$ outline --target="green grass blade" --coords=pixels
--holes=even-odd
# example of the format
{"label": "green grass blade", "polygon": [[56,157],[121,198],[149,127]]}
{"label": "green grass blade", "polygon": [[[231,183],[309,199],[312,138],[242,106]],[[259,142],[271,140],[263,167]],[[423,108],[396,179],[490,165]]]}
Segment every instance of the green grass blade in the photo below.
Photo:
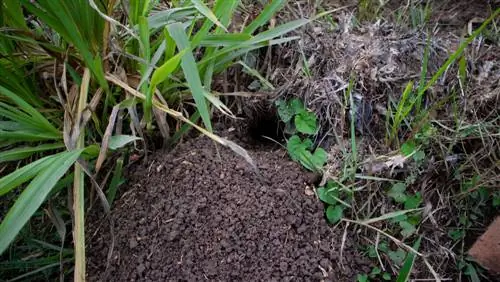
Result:
{"label": "green grass blade", "polygon": [[12,131],[8,131],[0,130],[0,144],[4,142],[20,142],[27,141],[25,142],[43,141],[50,140],[61,139],[61,135],[55,135],[51,133],[36,131],[31,129],[27,129]]}
{"label": "green grass blade", "polygon": [[450,65],[454,63],[460,56],[465,49],[488,25],[488,24],[500,14],[500,8],[497,8],[492,14],[480,27],[473,32],[471,36],[467,38],[464,42],[461,43],[457,49],[438,70],[432,77],[426,85],[419,91],[418,96],[423,95],[424,94],[419,92],[424,92],[435,84],[438,79],[440,78]]}
{"label": "green grass blade", "polygon": [[21,194],[13,206],[9,211],[0,225],[0,254],[4,252],[22,228],[43,202],[51,190],[59,180],[77,160],[83,150],[60,153],[49,166],[45,167],[31,182]]}
{"label": "green grass blade", "polygon": [[[204,88],[203,88],[195,60],[193,54],[189,51],[182,56],[181,63],[182,68],[189,87],[196,104],[197,108],[200,113],[203,122],[208,131],[212,132],[212,127],[209,112],[204,93]],[[189,40],[181,24],[175,23],[168,26],[168,30],[171,36],[175,41],[179,50],[190,48]]]}
{"label": "green grass blade", "polygon": [[252,38],[250,35],[242,33],[230,33],[226,34],[217,34],[207,35],[200,43],[201,46],[213,46],[218,47],[229,46],[233,46],[240,43],[251,39]]}
{"label": "green grass blade", "polygon": [[0,85],[0,94],[4,95],[10,99],[21,109],[32,117],[31,122],[34,124],[39,126],[41,130],[45,130],[55,134],[59,134],[59,132],[42,114],[21,98],[17,95],[11,91],[4,87]]}
{"label": "green grass blade", "polygon": [[266,6],[257,17],[256,19],[251,22],[248,26],[244,28],[243,32],[249,34],[251,34],[260,27],[267,23],[268,23],[272,16],[276,14],[276,12],[277,12],[283,8],[286,3],[286,1],[282,0],[274,0]]}
{"label": "green grass blade", "polygon": [[[402,268],[400,270],[396,281],[399,282],[407,282],[409,279],[414,263],[416,257],[416,253],[410,252],[407,257],[404,263]],[[421,241],[421,237],[419,237],[413,246],[413,249],[418,251]]]}
{"label": "green grass blade", "polygon": [[380,221],[384,221],[390,219],[412,212],[414,212],[422,210],[423,209],[409,209],[407,210],[401,210],[387,213],[375,218],[368,219],[364,221],[363,220],[363,224],[370,224],[375,223]]}
{"label": "green grass blade", "polygon": [[191,1],[196,9],[203,15],[213,23],[221,28],[225,31],[228,32],[227,28],[219,21],[215,15],[202,1],[198,0],[191,0]]}
{"label": "green grass blade", "polygon": [[[217,0],[214,6],[214,11],[215,15],[219,18],[221,23],[225,26],[229,25],[236,9],[240,1],[234,0],[229,1],[223,0]],[[215,43],[207,48],[205,50],[203,57],[207,57],[212,55],[218,48],[224,46],[234,45],[239,43],[238,41],[228,42],[227,38],[224,39],[225,31],[219,27],[217,27],[212,34],[208,34],[208,35],[204,37],[200,37],[204,42],[211,37],[219,37]],[[200,76],[203,77],[204,83],[204,87],[210,91],[213,78],[215,64],[215,60],[211,60],[208,64],[199,70]],[[248,36],[246,39],[242,38],[236,39],[243,41],[248,40],[252,36]]]}
{"label": "green grass blade", "polygon": [[[235,9],[238,1],[234,0],[217,0],[214,6],[215,16],[221,19],[221,23],[225,24],[229,24],[229,20]],[[214,25],[213,21],[207,18],[200,29],[197,30],[196,35],[193,36],[191,42],[191,48],[197,48],[199,44],[207,35]],[[219,33],[220,30],[227,32],[227,30],[220,27],[216,27],[215,33]],[[191,34],[191,32],[194,27],[194,21],[192,26],[191,24],[191,31],[187,34]]]}
{"label": "green grass blade", "polygon": [[255,69],[252,68],[240,60],[238,62],[248,73],[257,78],[258,78],[261,83],[268,89],[275,90],[275,87],[266,79]]}
{"label": "green grass blade", "polygon": [[149,78],[154,69],[161,57],[164,53],[166,48],[166,42],[164,39],[161,44],[158,47],[154,54],[150,64],[147,68],[146,72],[142,75],[141,81],[137,87],[137,89],[140,89],[144,82],[146,82]]}
{"label": "green grass blade", "polygon": [[0,196],[4,195],[13,189],[35,177],[40,171],[46,167],[50,166],[50,164],[54,161],[56,156],[48,156],[43,158],[29,164],[19,169],[17,169],[13,172],[1,178],[0,179]]}
{"label": "green grass blade", "polygon": [[148,24],[151,29],[157,29],[165,26],[174,22],[181,21],[185,20],[194,15],[198,11],[193,7],[185,7],[181,8],[175,8],[156,12],[148,17]]}
{"label": "green grass blade", "polygon": [[31,147],[17,148],[1,152],[0,153],[0,163],[5,162],[23,159],[28,157],[32,155],[33,154],[45,151],[58,149],[63,148],[66,146],[62,143],[57,143],[53,144],[43,144],[35,147]]}
{"label": "green grass blade", "polygon": [[420,112],[422,100],[423,95],[424,91],[422,91],[425,86],[425,84],[427,76],[428,63],[430,48],[431,37],[429,36],[428,35],[426,46],[424,50],[424,55],[421,72],[419,84],[418,94],[416,98],[416,108],[417,112]]}
{"label": "green grass blade", "polygon": [[269,30],[263,32],[258,34],[243,44],[247,45],[251,45],[259,43],[264,41],[268,41],[290,32],[295,30],[309,23],[311,21],[307,19],[301,19],[293,21],[281,25]]}
{"label": "green grass blade", "polygon": [[19,0],[3,0],[3,8],[0,8],[0,11],[2,11],[4,16],[5,16],[4,19],[9,23],[11,27],[13,27],[21,29],[28,29],[24,18]]}
{"label": "green grass blade", "polygon": [[[151,57],[150,35],[149,30],[148,23],[146,18],[140,15],[139,20],[139,30],[141,57],[146,63],[141,65],[141,72],[142,76],[146,76],[148,67],[150,63]],[[149,129],[152,119],[152,106],[153,92],[146,83],[141,86],[142,93],[145,93],[146,97],[144,104],[144,117]]]}
{"label": "green grass blade", "polygon": [[156,86],[168,78],[169,75],[172,74],[179,65],[183,56],[190,49],[184,49],[173,57],[168,60],[162,65],[157,69],[154,72],[151,79],[151,87],[153,91]]}
{"label": "green grass blade", "polygon": [[[212,59],[216,57],[215,64],[215,68],[214,72],[217,73],[225,69],[227,64],[231,64],[234,60],[249,52],[266,46],[270,46],[277,45],[289,42],[300,39],[300,37],[296,36],[281,38],[280,39],[272,40],[268,42],[259,43],[252,46],[243,48],[230,52],[227,54],[216,54]],[[203,61],[198,64],[202,66]]]}
{"label": "green grass blade", "polygon": [[290,40],[290,38],[298,38],[296,37],[290,37],[285,40],[275,39],[280,37],[285,34],[298,28],[310,22],[310,20],[301,19],[285,24],[259,34],[252,38],[237,45],[229,46],[223,48],[215,52],[210,56],[204,57],[199,63],[200,67],[212,60],[243,48],[254,48],[256,49],[261,47],[270,46],[276,44],[280,44]]}
{"label": "green grass blade", "polygon": [[109,185],[109,187],[107,191],[107,200],[111,206],[114,200],[119,186],[125,182],[123,178],[123,156],[116,161],[116,165],[113,174],[113,176]]}

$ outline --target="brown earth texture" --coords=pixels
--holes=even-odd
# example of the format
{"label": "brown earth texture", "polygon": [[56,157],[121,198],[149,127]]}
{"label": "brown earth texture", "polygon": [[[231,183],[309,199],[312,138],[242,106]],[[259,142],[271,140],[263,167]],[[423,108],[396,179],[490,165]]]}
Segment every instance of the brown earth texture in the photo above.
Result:
{"label": "brown earth texture", "polygon": [[[108,220],[101,219],[102,224],[92,224],[88,242],[88,277],[90,281],[257,281],[354,281],[357,273],[370,271],[368,264],[350,238],[343,238],[342,229],[328,226],[324,218],[324,207],[316,197],[311,187],[312,178],[297,164],[291,161],[283,149],[258,148],[249,151],[260,172],[260,176],[240,157],[230,150],[217,146],[206,137],[200,137],[179,145],[173,152],[156,153],[147,164],[132,167],[125,192],[115,204],[111,217],[114,222],[114,232],[111,236]],[[111,243],[115,241],[111,257],[105,263]]]}

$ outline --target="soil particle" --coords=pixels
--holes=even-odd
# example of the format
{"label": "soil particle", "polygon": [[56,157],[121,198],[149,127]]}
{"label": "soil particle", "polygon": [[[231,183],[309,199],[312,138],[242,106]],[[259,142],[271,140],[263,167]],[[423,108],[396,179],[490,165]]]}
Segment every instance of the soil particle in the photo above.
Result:
{"label": "soil particle", "polygon": [[369,266],[352,241],[346,239],[341,259],[342,230],[328,226],[324,219],[322,204],[313,196],[305,193],[310,178],[296,163],[289,161],[283,151],[256,150],[249,151],[264,177],[269,180],[270,184],[263,184],[248,165],[232,152],[220,146],[216,148],[213,142],[203,137],[191,140],[177,147],[175,151],[168,153],[157,153],[149,164],[132,168],[128,183],[128,191],[116,202],[112,214],[115,224],[115,246],[106,272],[107,257],[112,235],[97,222],[90,224],[88,234],[98,234],[88,240],[88,277],[90,281],[197,281],[201,280],[232,281],[354,281],[356,274],[369,272]]}

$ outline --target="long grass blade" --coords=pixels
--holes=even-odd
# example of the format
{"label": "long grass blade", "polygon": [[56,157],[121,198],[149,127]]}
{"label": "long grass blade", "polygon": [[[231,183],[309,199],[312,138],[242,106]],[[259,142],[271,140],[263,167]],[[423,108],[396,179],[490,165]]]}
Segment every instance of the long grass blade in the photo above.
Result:
{"label": "long grass blade", "polygon": [[420,93],[427,90],[434,85],[439,78],[440,78],[450,65],[454,63],[460,56],[465,49],[476,37],[480,35],[483,30],[490,24],[492,20],[496,18],[500,13],[500,8],[497,8],[488,19],[485,20],[482,25],[471,34],[466,40],[461,43],[457,49],[446,61],[438,70],[432,77],[426,85],[421,89],[419,91],[418,95],[424,95]]}
{"label": "long grass blade", "polygon": [[59,180],[76,161],[83,150],[76,150],[74,151],[60,153],[51,164],[43,169],[31,182],[18,198],[13,206],[8,212],[0,226],[0,254],[4,252],[22,228],[43,202],[51,190]]}
{"label": "long grass blade", "polygon": [[286,3],[286,1],[282,0],[273,0],[272,2],[267,5],[266,6],[257,17],[256,19],[251,22],[248,26],[244,28],[243,32],[249,34],[251,34],[260,27],[269,22],[269,21],[279,10],[283,8]]}
{"label": "long grass blade", "polygon": [[19,169],[17,169],[13,172],[1,178],[0,179],[0,196],[2,196],[9,192],[13,189],[35,177],[41,171],[46,167],[50,166],[50,165],[55,159],[55,155],[42,158],[23,167]]}
{"label": "long grass blade", "polygon": [[224,31],[228,32],[227,28],[219,21],[215,15],[202,1],[198,0],[191,0],[191,1],[196,9],[208,19],[215,24],[224,30]]}
{"label": "long grass blade", "polygon": [[18,160],[26,158],[36,153],[63,148],[64,148],[64,144],[62,143],[57,143],[53,144],[43,144],[35,147],[31,147],[17,148],[1,152],[0,153],[0,163],[5,162]]}
{"label": "long grass blade", "polygon": [[157,69],[154,72],[151,79],[151,88],[154,92],[154,88],[159,84],[168,78],[168,76],[174,72],[179,65],[181,61],[182,58],[189,49],[184,49],[173,57],[169,59]]}
{"label": "long grass blade", "polygon": [[[181,62],[181,66],[195,102],[198,110],[199,111],[203,122],[208,131],[212,132],[212,127],[208,108],[204,94],[205,90],[202,85],[197,66],[192,52],[186,52],[182,57]],[[181,24],[175,23],[167,27],[171,36],[175,41],[179,50],[190,48],[189,40]]]}
{"label": "long grass blade", "polygon": [[[407,282],[409,279],[415,261],[416,255],[415,253],[411,252],[410,252],[407,257],[404,263],[402,268],[400,270],[396,281],[399,282]],[[413,246],[413,249],[418,250],[420,246],[421,241],[421,237],[419,237]]]}

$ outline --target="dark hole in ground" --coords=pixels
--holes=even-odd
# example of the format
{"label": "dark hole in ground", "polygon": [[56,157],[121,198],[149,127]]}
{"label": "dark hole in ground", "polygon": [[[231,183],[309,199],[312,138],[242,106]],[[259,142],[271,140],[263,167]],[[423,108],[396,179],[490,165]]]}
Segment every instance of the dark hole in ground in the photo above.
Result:
{"label": "dark hole in ground", "polygon": [[168,153],[156,152],[149,163],[131,168],[128,183],[122,196],[115,202],[112,214],[115,225],[114,231],[115,245],[106,273],[106,259],[111,241],[111,234],[105,224],[100,224],[101,215],[91,216],[88,221],[88,277],[90,281],[201,281],[354,281],[356,275],[370,270],[363,256],[350,238],[346,238],[342,257],[340,251],[343,243],[342,230],[327,225],[324,219],[324,207],[311,190],[309,175],[296,163],[289,160],[285,151],[262,147],[248,151],[267,182],[259,178],[243,159],[228,149],[218,146],[206,137],[191,139]]}
{"label": "dark hole in ground", "polygon": [[249,122],[247,130],[251,142],[257,143],[268,144],[275,144],[275,141],[281,143],[284,141],[283,129],[284,125],[280,122],[279,117],[277,117],[274,111],[271,111],[266,113],[260,113],[259,116],[253,117]]}

